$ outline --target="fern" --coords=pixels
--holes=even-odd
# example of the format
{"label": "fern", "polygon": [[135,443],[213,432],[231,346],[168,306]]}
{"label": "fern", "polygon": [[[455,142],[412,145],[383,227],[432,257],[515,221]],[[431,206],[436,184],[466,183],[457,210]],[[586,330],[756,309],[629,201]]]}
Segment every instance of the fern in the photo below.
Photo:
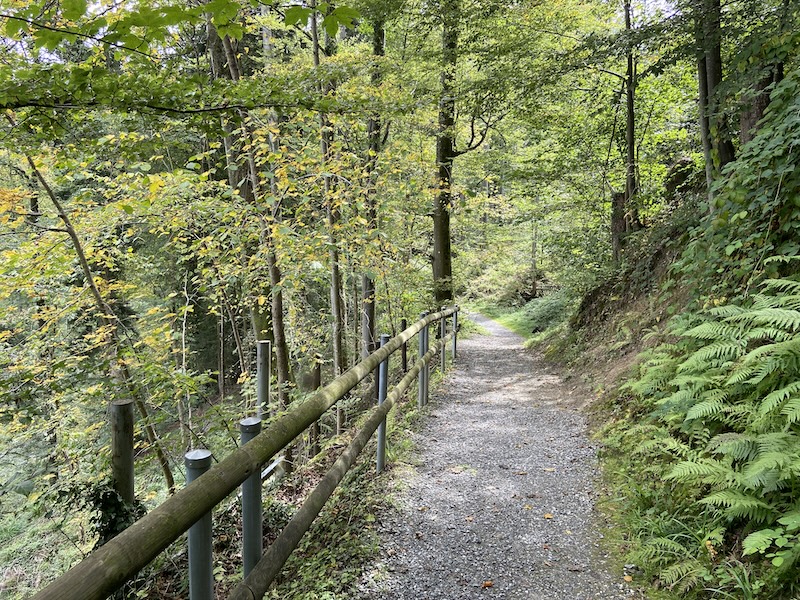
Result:
{"label": "fern", "polygon": [[704,418],[718,414],[722,412],[725,406],[724,399],[712,398],[698,403],[691,407],[687,413],[685,418],[688,422],[690,420]]}
{"label": "fern", "polygon": [[681,461],[670,470],[665,476],[666,479],[674,480],[682,482],[691,482],[718,483],[725,480],[728,473],[727,469],[717,461],[706,459],[701,459],[697,461]]}
{"label": "fern", "polygon": [[740,357],[744,354],[745,346],[743,342],[737,341],[716,341],[696,351],[682,364],[678,368],[678,372],[690,370],[702,370],[708,368],[709,363],[716,363],[734,360]]}
{"label": "fern", "polygon": [[774,507],[755,496],[731,489],[713,492],[698,502],[722,509],[724,514],[730,518],[744,518],[761,523],[768,522],[774,519]]}
{"label": "fern", "polygon": [[779,406],[780,406],[788,399],[795,394],[800,393],[800,381],[796,381],[771,392],[764,397],[759,407],[759,411],[763,414],[769,413]]}
{"label": "fern", "polygon": [[785,416],[788,423],[792,424],[800,421],[800,398],[794,397],[787,402],[783,407],[780,413]]}
{"label": "fern", "polygon": [[738,433],[726,433],[715,436],[710,442],[707,447],[708,451],[730,457],[735,460],[741,461],[750,459],[754,457],[757,451],[757,445],[754,439],[750,436]]}
{"label": "fern", "polygon": [[678,587],[680,592],[685,592],[697,586],[703,576],[707,573],[707,569],[697,559],[690,559],[670,566],[660,573],[659,577],[671,590],[680,584]]}
{"label": "fern", "polygon": [[762,307],[729,317],[732,322],[736,322],[745,325],[761,325],[777,327],[795,332],[800,328],[800,311],[767,306]]}

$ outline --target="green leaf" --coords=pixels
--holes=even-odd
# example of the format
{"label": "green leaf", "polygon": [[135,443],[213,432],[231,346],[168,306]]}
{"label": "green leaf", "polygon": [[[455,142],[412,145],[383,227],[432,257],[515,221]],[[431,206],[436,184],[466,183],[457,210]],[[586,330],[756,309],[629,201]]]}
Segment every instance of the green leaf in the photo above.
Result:
{"label": "green leaf", "polygon": [[299,23],[305,26],[308,22],[309,18],[312,13],[312,9],[297,5],[288,7],[285,12],[285,16],[284,20],[286,25],[295,25]]}
{"label": "green leaf", "polygon": [[71,21],[77,20],[84,15],[87,9],[87,0],[62,0],[61,4],[64,18]]}

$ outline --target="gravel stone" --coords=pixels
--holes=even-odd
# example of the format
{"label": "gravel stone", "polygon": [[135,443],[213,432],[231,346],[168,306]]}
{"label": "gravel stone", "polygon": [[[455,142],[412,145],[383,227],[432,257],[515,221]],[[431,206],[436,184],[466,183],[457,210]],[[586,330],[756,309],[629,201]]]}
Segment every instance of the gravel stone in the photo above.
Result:
{"label": "gravel stone", "polygon": [[377,517],[383,557],[366,574],[358,595],[360,599],[454,599],[560,600],[619,599],[635,597],[622,580],[624,573],[610,573],[598,546],[601,535],[593,505],[598,497],[594,485],[597,476],[596,447],[588,438],[582,409],[587,403],[586,394],[569,386],[543,366],[532,353],[523,349],[520,337],[492,321],[476,314],[470,317],[488,332],[459,342],[457,362],[432,397],[421,429],[415,436],[418,466],[399,475],[396,508]]}

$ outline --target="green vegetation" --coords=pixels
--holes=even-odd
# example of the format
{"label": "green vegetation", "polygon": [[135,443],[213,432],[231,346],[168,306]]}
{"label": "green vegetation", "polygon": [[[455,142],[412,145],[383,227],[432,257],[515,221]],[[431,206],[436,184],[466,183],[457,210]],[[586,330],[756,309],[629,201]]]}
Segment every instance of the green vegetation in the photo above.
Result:
{"label": "green vegetation", "polygon": [[[273,342],[270,414],[285,410],[314,387],[316,365],[328,382],[374,349],[379,332],[395,333],[424,310],[454,302],[471,305],[541,344],[546,354],[604,374],[598,385],[609,391],[599,416],[614,516],[643,586],[649,582],[690,598],[778,598],[799,592],[800,521],[795,491],[798,474],[798,364],[800,223],[798,5],[787,0],[537,1],[466,0],[321,2],[214,0],[190,5],[172,0],[125,2],[0,0],[0,484],[0,593],[17,599],[39,588],[121,527],[138,511],[150,509],[183,484],[182,455],[188,448],[207,447],[220,457],[238,444],[231,424],[255,411],[255,342]],[[354,522],[367,530],[380,496],[369,485],[363,506],[340,497],[314,535],[339,534],[349,541],[330,549],[310,538],[289,567],[285,593],[295,597],[343,596],[372,542],[354,535]],[[108,404],[129,399],[136,403],[136,503],[121,508],[109,476]],[[366,383],[321,424],[321,447],[332,449],[374,399]],[[185,593],[184,573],[166,556],[135,584],[142,597]],[[292,482],[304,489],[314,477],[308,443],[298,441]],[[276,493],[268,512],[277,526],[301,499]],[[216,574],[223,587],[236,575],[233,560]],[[234,520],[221,520],[221,529],[233,548]]]}

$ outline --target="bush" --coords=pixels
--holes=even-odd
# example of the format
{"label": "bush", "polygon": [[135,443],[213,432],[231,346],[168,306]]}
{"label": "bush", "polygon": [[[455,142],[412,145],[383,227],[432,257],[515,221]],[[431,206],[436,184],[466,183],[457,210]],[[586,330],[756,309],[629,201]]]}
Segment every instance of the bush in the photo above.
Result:
{"label": "bush", "polygon": [[544,331],[558,324],[567,320],[574,307],[574,301],[563,289],[538,298],[535,298],[527,303],[523,309],[526,317],[530,322],[533,333]]}

